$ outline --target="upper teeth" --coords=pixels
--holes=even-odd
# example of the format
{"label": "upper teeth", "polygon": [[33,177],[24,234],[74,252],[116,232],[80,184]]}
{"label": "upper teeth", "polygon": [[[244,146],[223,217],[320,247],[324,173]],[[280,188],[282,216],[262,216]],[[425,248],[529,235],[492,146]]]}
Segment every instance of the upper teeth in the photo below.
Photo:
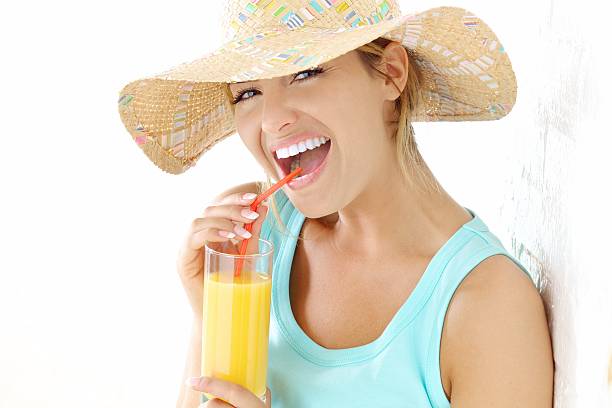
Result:
{"label": "upper teeth", "polygon": [[297,155],[298,154],[307,150],[312,150],[318,147],[323,144],[330,139],[323,137],[317,137],[304,140],[296,144],[291,145],[285,148],[281,148],[276,151],[277,158],[281,159]]}

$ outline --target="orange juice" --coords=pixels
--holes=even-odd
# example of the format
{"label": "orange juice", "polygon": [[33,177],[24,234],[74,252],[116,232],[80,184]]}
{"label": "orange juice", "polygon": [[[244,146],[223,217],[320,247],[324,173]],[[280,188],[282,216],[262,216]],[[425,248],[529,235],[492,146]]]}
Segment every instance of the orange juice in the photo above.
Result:
{"label": "orange juice", "polygon": [[[266,380],[268,360],[268,346],[271,288],[271,277],[265,274],[243,270],[238,277],[234,277],[232,271],[220,273],[216,272],[205,275],[203,303],[202,374],[239,384],[248,389],[258,397],[264,397],[266,390]],[[209,400],[216,396],[204,393]]]}

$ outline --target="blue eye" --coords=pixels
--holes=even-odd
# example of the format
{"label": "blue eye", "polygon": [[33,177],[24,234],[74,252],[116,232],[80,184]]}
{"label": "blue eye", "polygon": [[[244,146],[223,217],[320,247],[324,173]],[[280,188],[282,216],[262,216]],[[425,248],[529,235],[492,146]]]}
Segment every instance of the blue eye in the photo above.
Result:
{"label": "blue eye", "polygon": [[310,74],[314,74],[307,77],[298,80],[303,80],[308,79],[322,72],[322,69],[318,67],[304,71],[301,71],[295,74],[294,79],[298,76],[305,73]]}
{"label": "blue eye", "polygon": [[[298,81],[304,81],[316,76],[325,71],[319,67],[314,68],[298,72],[294,76],[294,80],[298,76],[302,74],[312,74],[304,78],[296,80]],[[231,103],[236,104],[242,101],[247,100],[251,97],[243,99],[242,96],[250,92],[261,92],[255,88],[247,88],[249,89],[241,90],[236,96]]]}

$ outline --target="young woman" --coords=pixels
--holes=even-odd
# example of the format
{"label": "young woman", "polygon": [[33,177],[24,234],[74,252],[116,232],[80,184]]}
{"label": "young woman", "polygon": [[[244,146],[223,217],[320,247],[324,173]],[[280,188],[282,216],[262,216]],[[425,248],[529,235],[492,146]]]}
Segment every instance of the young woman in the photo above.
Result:
{"label": "young woman", "polygon": [[[280,254],[291,266],[287,286],[274,291],[288,290],[288,305],[281,305],[296,324],[286,331],[297,349],[289,359],[287,346],[278,341],[271,341],[269,381],[286,407],[311,406],[376,406],[444,406],[444,397],[455,407],[552,407],[552,352],[546,317],[538,291],[518,262],[513,260],[474,212],[461,206],[439,185],[418,152],[410,128],[404,141],[396,142],[400,114],[395,107],[400,94],[415,95],[418,77],[406,51],[400,44],[383,40],[370,46],[387,43],[380,55],[385,62],[378,68],[386,74],[378,76],[370,55],[356,50],[297,75],[229,86],[235,106],[236,127],[242,141],[268,174],[278,180],[288,173],[274,153],[280,147],[323,136],[329,146],[312,160],[326,164],[313,181],[297,187],[283,186],[285,222],[299,211],[303,216],[302,226],[292,224],[301,237],[294,249]],[[235,233],[242,240],[240,223],[252,223],[241,210],[250,202],[241,200],[243,193],[258,193],[262,189],[256,183],[238,186],[222,194],[193,225],[183,256],[200,250],[204,240],[220,241],[219,230]],[[239,408],[263,406],[253,395],[218,379],[202,389],[233,399]],[[255,224],[255,234],[259,235],[267,210],[263,210]],[[199,282],[197,295],[191,295],[193,305],[202,305]],[[206,406],[229,406],[220,401]],[[279,249],[282,238],[273,240]]]}
{"label": "young woman", "polygon": [[[221,193],[190,226],[177,261],[178,271],[194,312],[193,334],[184,377],[200,376],[203,269],[202,248],[206,242],[230,241],[236,245],[249,236],[242,225],[253,222],[252,236],[271,240],[275,245],[266,403],[239,385],[213,377],[181,390],[177,407],[198,407],[202,391],[219,397],[206,402],[205,407],[273,408],[328,407],[552,407],[553,363],[550,336],[541,297],[527,270],[505,248],[476,212],[459,204],[442,188],[418,152],[410,120],[481,120],[501,117],[511,109],[516,85],[502,47],[482,22],[462,9],[443,8],[423,13],[418,20],[422,37],[375,37],[305,70],[292,66],[289,74],[242,80],[238,73],[215,89],[218,107],[230,107],[209,131],[227,135],[228,117],[244,144],[268,175],[268,182],[242,184]],[[247,211],[253,196],[300,164],[306,174],[283,187],[255,217]],[[175,149],[163,151],[147,137],[141,145],[152,160],[164,170],[179,173],[194,162],[180,161]],[[122,113],[131,130],[142,131],[146,110],[136,103],[132,116]],[[208,64],[179,68],[176,78],[186,78],[186,72],[204,71],[226,52],[211,56]],[[319,11],[313,2],[287,2],[305,16]],[[251,43],[264,35],[234,45],[232,49],[251,54],[257,51]],[[138,87],[126,88],[124,95],[144,95],[152,82],[142,83]],[[266,6],[259,2],[264,14],[280,18],[286,9]],[[214,99],[188,82],[189,97]],[[377,12],[397,13],[396,3],[384,1]],[[472,42],[485,51],[481,59],[468,49]],[[359,43],[347,34],[346,39],[328,36],[329,41]],[[423,39],[427,30],[438,33],[437,42]],[[203,149],[221,139],[191,144]],[[299,24],[298,12],[282,21]],[[348,11],[336,4],[328,15]],[[497,102],[509,94],[511,101]],[[348,17],[334,22],[340,26]],[[429,59],[423,57],[428,46]]]}

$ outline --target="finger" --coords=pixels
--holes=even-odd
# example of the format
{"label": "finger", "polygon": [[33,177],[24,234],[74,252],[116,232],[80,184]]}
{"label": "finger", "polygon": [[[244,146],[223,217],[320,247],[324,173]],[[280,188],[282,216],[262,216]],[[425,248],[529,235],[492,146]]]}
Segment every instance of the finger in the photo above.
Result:
{"label": "finger", "polygon": [[237,223],[226,218],[217,217],[219,218],[197,218],[192,222],[192,226],[191,233],[195,234],[207,229],[214,229],[219,230],[232,231]]}
{"label": "finger", "polygon": [[210,206],[205,209],[202,218],[216,217],[225,218],[238,222],[242,222],[247,224],[251,223],[258,218],[257,213],[253,212],[248,205],[224,205]]}
{"label": "finger", "polygon": [[[223,242],[228,240],[228,238],[235,238],[236,232],[234,230],[236,226],[233,222],[224,218],[209,218],[203,219],[199,218],[192,221],[191,233],[188,237],[187,247],[196,250],[202,248],[205,242],[205,241],[218,242]],[[221,231],[227,231],[228,235],[224,236],[219,233]]]}
{"label": "finger", "polygon": [[250,391],[238,384],[212,377],[201,377],[200,382],[192,387],[195,391],[205,392],[222,399],[235,407],[244,408],[262,408],[263,402]]}
{"label": "finger", "polygon": [[234,406],[218,398],[208,400],[206,403],[201,404],[198,408],[229,408],[227,407],[236,408]]}
{"label": "finger", "polygon": [[[193,237],[198,244],[204,241],[204,240],[209,241],[221,242],[230,240],[234,243],[242,240],[252,238],[252,233],[247,230],[244,224],[231,221],[229,221],[229,225],[225,226],[222,228],[207,228],[201,231],[194,233]],[[206,238],[210,236],[210,239]]]}
{"label": "finger", "polygon": [[[223,197],[214,204],[217,205],[244,205],[248,206],[254,202],[257,196],[257,194],[249,192],[240,192],[234,193]],[[252,198],[244,198],[249,195]]]}

